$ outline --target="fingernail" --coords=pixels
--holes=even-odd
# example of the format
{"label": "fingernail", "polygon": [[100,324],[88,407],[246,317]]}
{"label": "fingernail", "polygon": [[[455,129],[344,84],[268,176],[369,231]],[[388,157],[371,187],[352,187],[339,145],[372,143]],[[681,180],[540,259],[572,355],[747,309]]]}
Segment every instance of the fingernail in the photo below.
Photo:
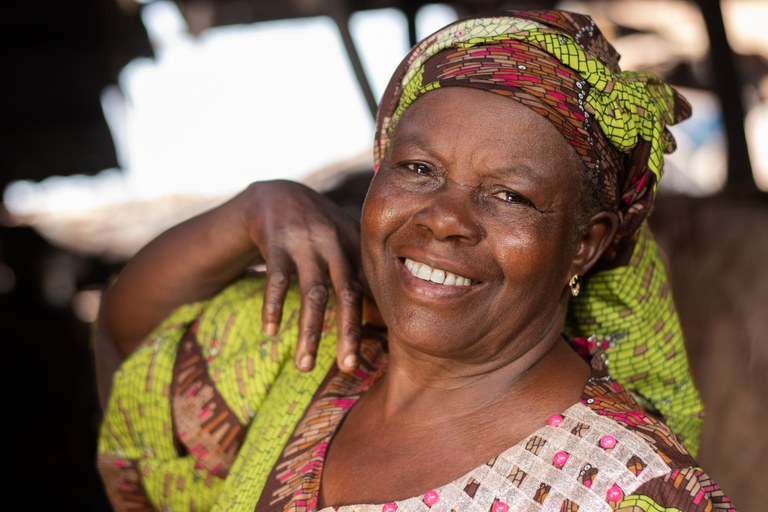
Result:
{"label": "fingernail", "polygon": [[353,354],[350,354],[345,357],[343,361],[344,366],[348,368],[353,368],[358,365],[357,364],[357,356]]}
{"label": "fingernail", "polygon": [[273,322],[269,322],[264,325],[264,331],[267,335],[272,336],[276,335],[277,331],[277,324]]}
{"label": "fingernail", "polygon": [[308,370],[312,368],[313,362],[313,357],[309,355],[306,355],[301,358],[299,365],[302,370]]}

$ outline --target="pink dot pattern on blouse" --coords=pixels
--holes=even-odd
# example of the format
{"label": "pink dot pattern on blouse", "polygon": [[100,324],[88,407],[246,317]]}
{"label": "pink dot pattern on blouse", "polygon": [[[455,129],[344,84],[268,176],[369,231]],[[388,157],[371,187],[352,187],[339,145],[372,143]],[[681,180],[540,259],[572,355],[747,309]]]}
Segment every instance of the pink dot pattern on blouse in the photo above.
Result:
{"label": "pink dot pattern on blouse", "polygon": [[492,512],[508,512],[509,510],[509,506],[505,503],[500,501],[496,501],[493,505],[492,508]]}
{"label": "pink dot pattern on blouse", "polygon": [[558,414],[554,414],[549,417],[547,422],[550,427],[556,427],[560,426],[563,422],[564,420],[562,416]]}
{"label": "pink dot pattern on blouse", "polygon": [[608,489],[606,493],[606,497],[609,502],[617,502],[621,500],[624,496],[623,492],[618,485],[614,484],[613,486]]}
{"label": "pink dot pattern on blouse", "polygon": [[565,465],[569,457],[568,453],[564,451],[559,451],[554,455],[553,459],[553,463],[556,467],[561,468]]}
{"label": "pink dot pattern on blouse", "polygon": [[425,493],[423,499],[424,503],[430,507],[439,501],[439,497],[438,493],[433,490],[432,490]]}

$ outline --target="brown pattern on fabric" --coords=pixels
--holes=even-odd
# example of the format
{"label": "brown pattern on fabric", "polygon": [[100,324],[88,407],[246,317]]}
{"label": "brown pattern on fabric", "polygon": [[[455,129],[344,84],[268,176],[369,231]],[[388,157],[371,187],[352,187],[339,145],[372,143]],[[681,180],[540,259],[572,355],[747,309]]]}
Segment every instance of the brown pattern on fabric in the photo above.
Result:
{"label": "brown pattern on fabric", "polygon": [[600,355],[592,358],[592,364],[595,375],[591,378],[592,385],[585,389],[585,397],[581,401],[600,414],[609,417],[641,437],[650,445],[654,447],[662,458],[673,467],[693,466],[697,464],[684,447],[680,439],[664,424],[654,417],[644,411],[624,389],[607,375],[605,366]]}
{"label": "brown pattern on fabric", "polygon": [[104,455],[99,455],[97,462],[98,470],[101,477],[110,502],[115,510],[130,510],[138,512],[150,512],[156,510],[149,498],[143,485],[137,461]]}
{"label": "brown pattern on fabric", "polygon": [[[606,510],[634,501],[643,505],[651,498],[638,494],[640,487],[653,481],[682,500],[694,500],[687,489],[675,487],[675,481],[664,478],[674,473],[681,476],[684,465],[670,468],[669,463],[680,464],[687,460],[672,446],[649,444],[638,432],[637,425],[627,425],[616,419],[619,411],[630,417],[642,408],[605,374],[598,356],[593,365],[592,375],[582,393],[582,401],[561,412],[564,422],[558,426],[543,426],[527,438],[458,479],[420,495],[386,504],[357,504],[323,509],[344,512],[377,512],[395,509],[399,512],[424,511],[438,504],[441,510],[473,511],[531,510],[530,503],[562,510]],[[371,345],[365,342],[362,354],[363,365],[360,372],[346,380],[336,370],[331,370],[283,450],[255,509],[259,511],[314,511],[320,488],[320,478],[328,443],[341,423],[346,412],[366,389],[383,373],[385,360],[370,352]],[[707,487],[705,475],[698,475],[698,481],[705,493],[722,494],[713,482]],[[563,467],[555,466],[552,456],[559,451],[569,451],[570,457]],[[608,434],[616,438],[615,448],[602,448],[599,441]],[[608,498],[614,488],[627,497],[621,502]],[[607,403],[613,408],[604,410],[599,407]],[[578,437],[574,432],[582,433],[585,437]]]}
{"label": "brown pattern on fabric", "polygon": [[[623,156],[623,163],[615,177],[618,194],[618,207],[616,211],[619,222],[612,244],[605,252],[591,273],[610,268],[626,265],[631,258],[637,239],[637,231],[650,212],[654,198],[653,190],[656,185],[656,177],[647,169],[647,162],[650,155],[650,144],[644,140],[640,140],[631,154]],[[623,183],[625,187],[619,187]]]}
{"label": "brown pattern on fabric", "polygon": [[529,451],[535,455],[537,455],[542,448],[546,445],[547,441],[539,436],[533,436],[526,442],[525,449]]}
{"label": "brown pattern on fabric", "polygon": [[583,437],[585,433],[589,430],[590,426],[582,423],[577,423],[571,430],[571,434],[572,434],[579,437]]}
{"label": "brown pattern on fabric", "polygon": [[589,488],[591,487],[598,473],[598,469],[591,463],[586,463],[582,468],[579,473],[577,480],[583,485]]}
{"label": "brown pattern on fabric", "polygon": [[384,350],[383,337],[371,330],[365,330],[360,349],[360,364],[352,374],[343,373],[334,365],[317,391],[311,405],[289,439],[280,457],[274,466],[255,510],[277,510],[294,511],[315,510],[319,494],[319,485],[328,445],[342,419],[363,393],[382,373],[386,365],[387,356]]}
{"label": "brown pattern on fabric", "polygon": [[521,469],[515,464],[507,477],[510,482],[517,487],[520,487],[527,475],[527,473]]}
{"label": "brown pattern on fabric", "polygon": [[180,343],[173,371],[171,390],[174,431],[185,452],[195,457],[198,466],[219,477],[226,477],[242,443],[246,427],[241,424],[215,386],[208,372],[207,365],[196,338],[197,328],[197,322],[188,329]]}
{"label": "brown pattern on fabric", "polygon": [[541,483],[533,496],[533,500],[539,503],[539,504],[543,504],[549,494],[552,486],[545,483]]}
{"label": "brown pattern on fabric", "polygon": [[627,461],[627,467],[634,475],[639,476],[645,468],[646,464],[639,456],[634,455]]}
{"label": "brown pattern on fabric", "polygon": [[[707,512],[719,510],[735,511],[734,505],[730,500],[710,477],[699,468],[693,467],[688,467],[671,472],[662,478],[654,479],[640,486],[634,494],[643,496],[651,500],[660,507],[665,507],[693,512]],[[637,508],[621,506],[615,509],[622,512],[629,512]]]}
{"label": "brown pattern on fabric", "polygon": [[[474,498],[476,493],[480,486],[480,482],[473,478],[471,478],[464,488],[464,492],[471,498]],[[524,479],[524,474],[523,477]],[[521,480],[522,482],[522,477]]]}

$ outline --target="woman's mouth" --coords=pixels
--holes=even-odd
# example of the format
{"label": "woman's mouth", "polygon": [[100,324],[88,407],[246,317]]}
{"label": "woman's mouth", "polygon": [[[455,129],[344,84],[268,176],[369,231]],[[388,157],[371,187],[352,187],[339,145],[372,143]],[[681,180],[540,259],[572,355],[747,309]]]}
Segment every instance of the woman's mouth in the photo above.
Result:
{"label": "woman's mouth", "polygon": [[470,286],[474,284],[472,280],[468,278],[437,268],[432,267],[424,263],[405,258],[404,265],[414,277],[426,281],[447,286]]}

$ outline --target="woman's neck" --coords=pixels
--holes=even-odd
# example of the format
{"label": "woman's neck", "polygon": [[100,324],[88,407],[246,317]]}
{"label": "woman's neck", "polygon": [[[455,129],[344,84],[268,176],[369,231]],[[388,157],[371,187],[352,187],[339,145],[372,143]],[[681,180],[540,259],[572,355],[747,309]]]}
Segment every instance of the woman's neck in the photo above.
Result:
{"label": "woman's neck", "polygon": [[384,415],[408,415],[409,411],[417,414],[425,406],[441,405],[443,420],[455,415],[464,415],[508,402],[519,406],[527,403],[550,402],[552,397],[563,396],[563,387],[574,390],[573,396],[578,397],[588,377],[589,367],[568,345],[558,333],[531,343],[527,346],[511,346],[486,358],[469,358],[464,354],[454,357],[439,357],[414,350],[390,338],[389,347],[390,356],[387,374],[378,384],[378,398]]}
{"label": "woman's neck", "polygon": [[544,425],[551,414],[560,413],[579,401],[589,375],[589,366],[561,339],[548,345],[537,345],[541,350],[528,351],[508,364],[465,367],[422,357],[416,359],[400,353],[396,343],[390,357],[387,373],[372,385],[349,412],[329,447],[321,490],[321,504],[377,503],[410,497],[452,481],[516,444]]}

